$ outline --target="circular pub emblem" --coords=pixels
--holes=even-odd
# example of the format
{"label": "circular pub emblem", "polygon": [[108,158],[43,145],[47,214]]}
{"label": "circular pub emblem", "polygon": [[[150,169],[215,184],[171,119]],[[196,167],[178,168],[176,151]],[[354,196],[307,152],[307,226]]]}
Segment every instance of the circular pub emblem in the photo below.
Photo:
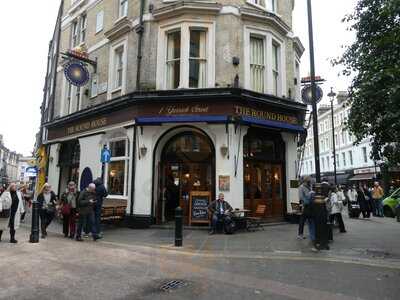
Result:
{"label": "circular pub emblem", "polygon": [[90,77],[89,72],[86,67],[83,63],[77,61],[73,61],[66,64],[64,69],[64,73],[67,79],[72,85],[80,87],[86,85],[88,82]]}
{"label": "circular pub emblem", "polygon": [[[302,97],[303,103],[308,105],[312,105],[313,101],[312,96],[312,90],[311,85],[306,85],[302,90]],[[321,88],[317,85],[316,86],[316,101],[317,103],[322,100],[323,96],[323,92]]]}

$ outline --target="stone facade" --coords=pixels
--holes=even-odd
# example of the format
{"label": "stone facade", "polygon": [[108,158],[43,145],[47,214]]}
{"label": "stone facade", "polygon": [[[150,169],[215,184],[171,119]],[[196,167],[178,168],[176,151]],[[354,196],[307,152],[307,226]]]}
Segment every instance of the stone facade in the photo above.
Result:
{"label": "stone facade", "polygon": [[[51,119],[56,119],[67,115],[76,111],[137,90],[155,90],[158,85],[157,70],[157,64],[164,64],[157,57],[157,49],[160,42],[158,33],[162,24],[169,23],[180,19],[201,22],[208,20],[213,23],[215,49],[213,70],[215,77],[210,87],[222,87],[233,86],[236,74],[239,79],[239,87],[250,89],[246,84],[245,57],[248,46],[245,42],[245,28],[249,27],[271,33],[281,44],[282,52],[281,73],[282,88],[277,95],[286,98],[294,98],[299,95],[295,91],[299,89],[295,84],[295,71],[294,64],[296,55],[299,59],[304,49],[300,43],[295,39],[291,28],[294,0],[276,0],[277,8],[275,14],[244,0],[196,1],[144,1],[144,29],[142,47],[142,68],[140,74],[140,88],[136,87],[138,39],[137,29],[139,25],[140,1],[128,1],[127,17],[118,18],[118,6],[120,1],[101,0],[84,0],[70,1],[66,0],[62,2],[61,12],[59,21],[60,27],[60,36],[54,35],[53,46],[59,38],[59,53],[63,53],[72,48],[72,33],[75,20],[78,24],[82,15],[86,15],[86,26],[85,41],[79,44],[87,48],[91,59],[97,59],[97,83],[103,87],[96,97],[91,97],[91,83],[81,89],[79,102],[76,98],[76,88],[72,87],[72,105],[68,108],[67,95],[67,82],[63,74],[62,59],[57,60],[54,99],[44,106],[50,106],[53,100],[54,112]],[[111,50],[114,43],[125,39],[127,41],[126,58],[126,75],[124,79],[124,87],[122,91],[112,92],[110,86]],[[232,57],[239,57],[239,66],[232,64]],[[97,27],[101,13],[104,19],[101,28]],[[121,34],[115,35],[113,31],[120,30],[125,26]],[[55,52],[58,48],[52,47],[50,51]],[[94,70],[89,66],[90,72]]]}
{"label": "stone facade", "polygon": [[[305,49],[298,38],[293,37],[291,17],[294,1],[284,0],[267,0],[268,9],[255,4],[256,0],[188,1],[145,1],[77,0],[62,2],[57,25],[59,34],[55,34],[51,45],[58,45],[60,54],[56,66],[54,98],[45,98],[44,107],[54,105],[54,118],[43,123],[44,132],[42,142],[48,156],[47,180],[59,194],[70,180],[76,181],[82,191],[92,179],[101,176],[110,192],[105,205],[126,205],[126,216],[133,227],[169,221],[176,204],[182,207],[186,224],[191,224],[190,198],[198,192],[205,193],[210,200],[223,191],[233,207],[256,212],[258,205],[265,205],[264,217],[274,220],[281,219],[292,210],[290,203],[297,200],[297,190],[290,184],[295,178],[296,145],[299,134],[304,133],[303,122],[306,107],[297,101],[300,79],[295,67]],[[97,61],[97,68],[87,65],[92,81],[79,89],[69,84],[64,75],[65,53],[72,49],[85,49],[91,61]],[[110,161],[102,163],[101,158],[106,148],[112,152]],[[166,199],[166,189],[169,189],[174,198]],[[170,143],[175,143],[176,149],[168,153]],[[170,157],[174,153],[187,153],[178,157]],[[178,186],[179,196],[172,191]]]}

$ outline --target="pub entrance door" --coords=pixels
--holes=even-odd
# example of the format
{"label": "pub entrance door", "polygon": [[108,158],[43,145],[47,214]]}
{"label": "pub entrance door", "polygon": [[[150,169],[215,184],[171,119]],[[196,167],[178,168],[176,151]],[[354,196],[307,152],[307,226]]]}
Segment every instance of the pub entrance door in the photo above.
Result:
{"label": "pub entrance door", "polygon": [[159,196],[157,206],[157,223],[159,224],[174,220],[175,209],[178,205],[183,209],[184,223],[188,224],[190,193],[194,191],[209,192],[213,200],[215,187],[215,154],[213,146],[210,140],[204,135],[198,132],[191,131],[181,133],[169,139],[162,152],[159,167]]}
{"label": "pub entrance door", "polygon": [[285,163],[284,159],[285,147],[279,133],[270,132],[258,129],[251,128],[248,132],[244,139],[244,207],[250,210],[254,215],[259,205],[266,205],[265,215],[261,216],[272,221],[282,220],[286,210],[286,196],[284,192],[285,178],[284,169]]}

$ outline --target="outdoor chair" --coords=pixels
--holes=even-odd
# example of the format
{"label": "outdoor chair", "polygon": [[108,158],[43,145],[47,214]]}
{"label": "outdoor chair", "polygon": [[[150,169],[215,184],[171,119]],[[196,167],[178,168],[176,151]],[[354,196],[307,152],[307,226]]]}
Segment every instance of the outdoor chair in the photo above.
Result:
{"label": "outdoor chair", "polygon": [[258,205],[255,213],[254,216],[250,217],[247,217],[247,230],[250,231],[255,231],[256,229],[260,229],[264,230],[264,227],[262,223],[263,218],[265,214],[266,209],[266,205],[260,205],[262,204]]}

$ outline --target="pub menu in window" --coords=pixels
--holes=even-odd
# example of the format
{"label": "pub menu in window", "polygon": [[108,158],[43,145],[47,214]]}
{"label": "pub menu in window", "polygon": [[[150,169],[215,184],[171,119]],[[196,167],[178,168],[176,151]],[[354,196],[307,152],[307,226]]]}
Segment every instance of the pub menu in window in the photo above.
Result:
{"label": "pub menu in window", "polygon": [[211,193],[207,192],[194,191],[190,193],[190,198],[189,221],[189,225],[196,223],[201,223],[208,224],[209,222],[209,212],[208,207],[210,203]]}

